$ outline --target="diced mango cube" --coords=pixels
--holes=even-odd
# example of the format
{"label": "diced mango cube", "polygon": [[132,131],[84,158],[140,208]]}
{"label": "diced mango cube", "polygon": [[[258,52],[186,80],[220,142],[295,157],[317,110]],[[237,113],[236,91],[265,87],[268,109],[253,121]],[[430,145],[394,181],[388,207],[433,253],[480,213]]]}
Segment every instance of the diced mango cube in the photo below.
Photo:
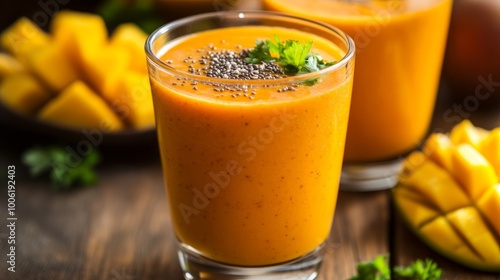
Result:
{"label": "diced mango cube", "polygon": [[448,172],[430,160],[426,160],[420,167],[406,177],[403,182],[409,188],[417,192],[428,199],[432,206],[444,212],[448,212],[472,204],[469,198]]}
{"label": "diced mango cube", "polygon": [[481,257],[485,263],[492,265],[500,265],[500,249],[499,245],[492,234],[488,229],[477,209],[473,207],[467,207],[465,208],[461,208],[446,215],[446,217],[467,241]]}
{"label": "diced mango cube", "polygon": [[73,83],[61,92],[60,95],[50,101],[39,113],[39,117],[43,120],[62,126],[78,129],[91,129],[96,128],[105,131],[115,131],[123,128],[123,124],[118,117],[110,108],[106,102],[102,99],[84,83],[78,80]]}
{"label": "diced mango cube", "polygon": [[68,53],[71,60],[80,67],[83,67],[83,61],[85,56],[93,56],[95,53],[100,51],[103,45],[107,44],[108,32],[104,20],[99,15],[65,10],[58,13],[53,19],[51,26],[52,33],[57,44]]}
{"label": "diced mango cube", "polygon": [[426,198],[416,191],[412,189],[404,187],[398,187],[401,185],[399,185],[395,188],[394,189],[394,194],[396,198],[396,199],[401,196],[405,197],[405,198],[425,204],[427,200]]}
{"label": "diced mango cube", "polygon": [[475,149],[469,144],[460,144],[453,152],[454,169],[453,170],[454,176],[457,180],[464,188],[469,195],[473,200],[477,200],[487,189],[498,183],[498,178],[491,164]]}
{"label": "diced mango cube", "polygon": [[2,48],[6,50],[19,59],[24,63],[25,57],[37,49],[49,43],[50,41],[50,37],[34,23],[26,17],[21,17],[2,33],[0,37],[0,41]]}
{"label": "diced mango cube", "polygon": [[453,128],[450,134],[450,138],[452,143],[456,145],[465,144],[469,144],[476,148],[483,138],[486,136],[487,132],[483,129],[477,128],[470,122],[470,120],[465,119]]}
{"label": "diced mango cube", "polygon": [[400,176],[402,181],[407,174],[411,174],[423,164],[424,164],[426,160],[426,156],[421,152],[417,151],[415,151],[405,158],[403,162],[401,171]]}
{"label": "diced mango cube", "polygon": [[464,242],[462,239],[452,227],[446,218],[441,216],[424,225],[421,229],[421,231],[430,242],[447,251],[454,251],[463,246]]}
{"label": "diced mango cube", "polygon": [[19,74],[8,75],[0,84],[0,100],[14,111],[25,114],[34,114],[45,102],[49,100],[51,96],[49,93],[35,77],[27,73],[17,73]]}
{"label": "diced mango cube", "polygon": [[499,236],[500,234],[500,185],[497,185],[492,188],[488,189],[488,190],[480,199],[477,204],[478,207],[482,214],[487,218],[489,222],[496,231]]}
{"label": "diced mango cube", "polygon": [[115,87],[104,93],[106,98],[113,108],[130,123],[133,128],[149,128],[155,125],[153,102],[149,81],[147,74],[143,74],[136,72],[128,72],[118,80]]}
{"label": "diced mango cube", "polygon": [[93,53],[92,55],[84,58],[84,71],[93,88],[97,89],[99,93],[103,94],[106,90],[106,87],[115,82],[117,78],[123,76],[129,67],[131,58],[128,53],[124,48],[113,46],[107,46],[102,48],[100,52]]}
{"label": "diced mango cube", "polygon": [[47,85],[55,92],[59,92],[73,82],[78,79],[79,75],[77,70],[65,53],[58,45],[52,43],[45,45],[34,51],[27,57],[29,68]]}
{"label": "diced mango cube", "polygon": [[141,29],[136,25],[132,23],[126,23],[118,26],[112,35],[110,41],[111,45],[116,46],[122,47],[128,50],[128,55],[132,58],[130,68],[131,70],[136,71],[143,73],[147,73],[147,67],[145,50],[144,46],[147,38],[147,34]]}
{"label": "diced mango cube", "polygon": [[26,70],[23,64],[17,59],[16,58],[4,53],[0,53],[0,80],[9,75],[22,72]]}
{"label": "diced mango cube", "polygon": [[427,157],[435,162],[439,165],[447,170],[452,170],[452,151],[454,146],[449,137],[443,134],[439,133],[435,133],[430,136],[426,142],[423,148],[423,152]]}
{"label": "diced mango cube", "polygon": [[405,217],[407,217],[408,222],[414,227],[419,227],[423,224],[439,216],[440,214],[439,212],[424,204],[420,201],[416,201],[405,195],[400,195],[396,194],[395,199],[400,211],[402,211]]}
{"label": "diced mango cube", "polygon": [[488,136],[484,138],[484,139],[480,144],[479,150],[483,156],[487,159],[494,168],[497,175],[500,177],[500,128],[496,128],[490,132]]}

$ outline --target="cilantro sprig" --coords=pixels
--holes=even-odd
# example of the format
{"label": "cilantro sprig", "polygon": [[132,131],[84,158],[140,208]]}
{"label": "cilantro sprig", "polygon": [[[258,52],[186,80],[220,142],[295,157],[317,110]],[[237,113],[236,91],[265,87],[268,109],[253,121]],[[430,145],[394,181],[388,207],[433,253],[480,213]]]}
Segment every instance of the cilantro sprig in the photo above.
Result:
{"label": "cilantro sprig", "polygon": [[[417,260],[406,267],[398,266],[393,269],[393,274],[395,279],[408,280],[437,280],[441,279],[442,271],[432,260],[426,259],[425,261]],[[381,255],[376,257],[371,261],[359,263],[357,267],[357,274],[350,278],[350,280],[391,280],[391,271],[389,265],[387,264],[388,256],[386,255]]]}
{"label": "cilantro sprig", "polygon": [[[30,167],[30,173],[36,177],[44,174],[48,172],[54,189],[68,189],[76,185],[83,185],[88,186],[97,183],[97,175],[93,169],[100,160],[100,156],[95,147],[86,156],[79,156],[76,161],[73,155],[69,155],[70,152],[64,148],[59,146],[53,146],[45,148],[37,147],[27,150],[23,155],[22,159],[23,163]],[[67,160],[72,156],[73,160]]]}
{"label": "cilantro sprig", "polygon": [[[249,52],[248,57],[245,58],[246,62],[255,64],[263,62],[272,63],[272,62],[276,63],[282,67],[286,75],[299,75],[314,72],[335,64],[337,62],[327,62],[318,54],[310,52],[313,42],[311,41],[304,43],[302,43],[297,40],[291,40],[281,41],[279,37],[275,35],[273,39],[258,40],[256,46]],[[317,80],[309,80],[305,82],[308,85],[313,85]]]}

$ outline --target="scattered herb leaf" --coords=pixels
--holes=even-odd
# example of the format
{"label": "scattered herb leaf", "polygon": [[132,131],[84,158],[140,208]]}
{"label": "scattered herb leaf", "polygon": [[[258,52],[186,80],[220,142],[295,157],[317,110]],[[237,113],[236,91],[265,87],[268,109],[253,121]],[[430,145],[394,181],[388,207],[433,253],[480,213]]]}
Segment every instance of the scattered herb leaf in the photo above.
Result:
{"label": "scattered herb leaf", "polygon": [[30,173],[36,177],[44,174],[48,172],[54,189],[68,189],[75,185],[81,184],[87,186],[95,184],[98,178],[93,169],[100,160],[100,156],[95,147],[86,156],[72,155],[69,151],[62,147],[56,146],[43,148],[38,147],[30,149],[24,153],[22,159],[23,163],[30,167]]}
{"label": "scattered herb leaf", "polygon": [[381,255],[376,257],[372,260],[367,262],[362,262],[358,264],[357,269],[358,274],[349,279],[353,280],[390,280],[390,271],[389,267],[386,262],[387,262],[388,255]]}
{"label": "scattered herb leaf", "polygon": [[[302,43],[296,40],[281,41],[279,37],[275,35],[273,39],[258,40],[255,47],[250,51],[248,57],[245,58],[247,63],[275,62],[281,66],[287,75],[297,75],[315,72],[335,64],[337,62],[326,62],[320,55],[310,52],[313,42]],[[311,79],[304,82],[307,85],[314,85],[317,81],[317,79]]]}
{"label": "scattered herb leaf", "polygon": [[[407,280],[437,280],[441,279],[442,271],[432,260],[426,259],[425,261],[417,260],[406,267],[398,266],[393,269],[393,274],[396,279]],[[371,261],[359,263],[357,267],[357,274],[349,279],[353,280],[387,280],[391,279],[390,267],[387,263],[388,255],[381,255],[376,257]]]}
{"label": "scattered herb leaf", "polygon": [[438,268],[437,264],[433,262],[429,259],[424,260],[426,261],[417,260],[409,265],[408,267],[396,267],[394,270],[395,274],[401,279],[429,280],[437,280],[441,279],[442,271]]}

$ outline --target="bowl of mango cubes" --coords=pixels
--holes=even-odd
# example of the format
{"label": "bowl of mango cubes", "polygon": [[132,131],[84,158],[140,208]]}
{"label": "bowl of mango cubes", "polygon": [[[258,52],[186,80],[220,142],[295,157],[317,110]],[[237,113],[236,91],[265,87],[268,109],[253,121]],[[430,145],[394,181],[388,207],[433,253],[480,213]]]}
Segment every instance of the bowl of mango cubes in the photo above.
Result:
{"label": "bowl of mango cubes", "polygon": [[123,23],[110,33],[101,15],[65,10],[55,14],[47,31],[43,30],[27,17],[20,18],[0,33],[0,108],[21,126],[35,131],[73,139],[81,138],[87,134],[103,134],[110,140],[125,141],[131,137],[142,139],[154,138],[155,128],[153,105],[147,70],[146,56],[144,50],[147,34],[133,23]]}

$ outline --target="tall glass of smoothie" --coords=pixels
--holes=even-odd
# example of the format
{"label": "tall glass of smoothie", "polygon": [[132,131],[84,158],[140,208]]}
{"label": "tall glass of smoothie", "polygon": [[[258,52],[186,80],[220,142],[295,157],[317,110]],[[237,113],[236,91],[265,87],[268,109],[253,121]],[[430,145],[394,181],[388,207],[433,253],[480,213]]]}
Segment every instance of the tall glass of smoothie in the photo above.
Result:
{"label": "tall glass of smoothie", "polygon": [[341,183],[341,189],[354,190],[371,190],[389,188],[396,184],[402,156],[418,146],[427,133],[434,108],[448,29],[452,0],[337,0],[319,1],[283,0],[263,0],[263,7],[268,10],[279,11],[322,21],[339,27],[352,37],[356,44],[356,67],[349,124]]}
{"label": "tall glass of smoothie", "polygon": [[[354,42],[337,28],[293,16],[262,12],[223,12],[193,16],[167,24],[149,36],[146,45],[160,150],[172,223],[178,242],[180,264],[186,279],[314,279],[318,272],[334,214],[338,190],[351,97],[354,65]],[[299,70],[283,62],[285,58],[309,66]],[[271,45],[281,45],[284,52],[268,50]]]}

